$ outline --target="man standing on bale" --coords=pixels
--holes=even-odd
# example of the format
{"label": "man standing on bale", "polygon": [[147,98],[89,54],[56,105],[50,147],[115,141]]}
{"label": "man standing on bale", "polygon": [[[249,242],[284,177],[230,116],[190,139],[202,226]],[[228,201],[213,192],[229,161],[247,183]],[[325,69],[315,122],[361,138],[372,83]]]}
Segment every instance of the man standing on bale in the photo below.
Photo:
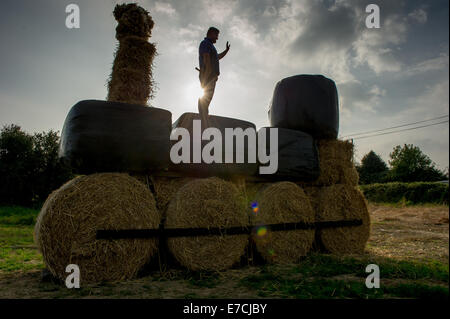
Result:
{"label": "man standing on bale", "polygon": [[200,43],[199,50],[199,60],[200,72],[199,77],[201,86],[204,90],[204,94],[198,101],[198,110],[202,119],[205,119],[208,114],[208,109],[215,91],[216,82],[220,73],[219,68],[219,60],[223,58],[228,53],[230,46],[228,42],[226,44],[226,48],[222,53],[218,54],[214,44],[218,39],[220,31],[214,27],[210,27],[204,40]]}

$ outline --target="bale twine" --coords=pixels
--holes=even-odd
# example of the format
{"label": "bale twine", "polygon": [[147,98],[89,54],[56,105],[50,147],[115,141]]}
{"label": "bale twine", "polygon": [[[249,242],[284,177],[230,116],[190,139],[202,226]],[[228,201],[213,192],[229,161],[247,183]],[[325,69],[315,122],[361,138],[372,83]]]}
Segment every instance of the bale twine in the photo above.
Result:
{"label": "bale twine", "polygon": [[252,215],[254,224],[259,225],[253,234],[253,239],[256,244],[257,249],[266,261],[280,263],[294,263],[307,254],[311,249],[314,239],[315,229],[305,230],[296,230],[272,232],[264,225],[273,224],[299,222],[314,223],[314,213],[308,197],[299,186],[291,182],[280,182],[272,184],[265,188],[258,194],[257,199],[258,210]]}
{"label": "bale twine", "polygon": [[157,228],[160,222],[160,217],[152,194],[142,183],[126,174],[112,173],[105,173],[77,177],[68,182],[49,196],[41,209],[35,229],[37,244],[41,249],[45,264],[54,276],[64,280],[67,275],[65,271],[66,265],[75,264],[80,267],[80,278],[82,282],[118,281],[132,278],[157,250],[157,239],[140,239],[96,240],[96,231],[102,229],[136,229]]}
{"label": "bale twine", "polygon": [[[215,177],[201,179],[196,179],[186,184],[179,189],[175,197],[171,200],[167,209],[165,228],[200,228],[221,227],[225,228],[248,225],[248,216],[243,206],[237,189],[233,184]],[[222,235],[191,237],[176,237],[168,238],[168,247],[176,259],[184,266],[191,270],[213,270],[220,271],[228,268],[237,262],[244,253],[248,240],[248,235]]]}
{"label": "bale twine", "polygon": [[338,254],[351,253],[362,253],[369,238],[370,234],[370,218],[366,200],[360,190],[355,187],[348,185],[334,185],[329,187],[317,188],[308,188],[306,191],[310,197],[316,216],[316,221],[336,221],[358,219],[362,219],[363,223],[361,226],[342,227],[322,229],[318,231],[318,237],[322,248],[329,252]]}

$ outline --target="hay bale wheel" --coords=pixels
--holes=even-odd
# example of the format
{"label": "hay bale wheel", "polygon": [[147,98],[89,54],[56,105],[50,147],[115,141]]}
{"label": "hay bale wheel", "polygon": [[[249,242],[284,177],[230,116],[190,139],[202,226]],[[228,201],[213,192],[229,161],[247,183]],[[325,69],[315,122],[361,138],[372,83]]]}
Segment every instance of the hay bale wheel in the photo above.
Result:
{"label": "hay bale wheel", "polygon": [[315,211],[317,221],[333,221],[357,219],[362,219],[363,223],[361,226],[355,226],[321,229],[318,233],[318,237],[323,248],[327,251],[331,253],[341,254],[352,253],[358,254],[363,252],[370,235],[370,218],[366,201],[363,194],[355,187],[348,185],[338,185],[321,188],[311,192],[314,197],[312,201]]}
{"label": "hay bale wheel", "polygon": [[308,197],[304,192],[302,188],[291,182],[278,182],[263,188],[257,197],[258,211],[253,214],[253,224],[259,225],[253,235],[253,239],[259,252],[266,261],[278,263],[294,263],[307,254],[311,250],[314,240],[315,229],[308,230],[270,231],[270,228],[263,226],[269,224],[273,224],[297,222],[314,223],[314,213]]}
{"label": "hay bale wheel", "polygon": [[96,240],[96,231],[100,229],[134,229],[157,228],[160,222],[160,216],[156,208],[152,193],[142,183],[126,174],[112,173],[103,173],[76,177],[49,195],[40,212],[35,230],[35,237],[43,255],[45,264],[53,275],[64,280],[68,274],[64,271],[68,264],[77,264],[80,269],[80,281],[85,282],[117,281],[132,278],[157,250],[157,239],[140,239]]}
{"label": "hay bale wheel", "polygon": [[[244,207],[244,202],[235,186],[231,183],[216,177],[201,179],[196,179],[182,186],[167,207],[165,229],[182,228],[206,228],[243,226],[248,225],[248,216]],[[191,270],[207,270],[220,271],[228,268],[240,260],[245,251],[249,236],[245,234],[229,235],[220,235],[189,237],[169,237],[167,242],[169,249],[175,258],[184,266]]]}

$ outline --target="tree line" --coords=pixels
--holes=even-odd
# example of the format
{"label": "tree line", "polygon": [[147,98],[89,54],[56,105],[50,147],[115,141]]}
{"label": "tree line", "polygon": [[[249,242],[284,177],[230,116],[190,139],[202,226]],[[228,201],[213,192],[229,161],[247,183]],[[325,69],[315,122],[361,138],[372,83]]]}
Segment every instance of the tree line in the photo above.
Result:
{"label": "tree line", "polygon": [[20,126],[12,124],[3,127],[0,133],[0,203],[4,205],[22,205],[32,207],[36,207],[40,206],[51,192],[73,177],[71,168],[64,163],[58,156],[59,138],[58,132],[51,130],[47,132],[29,134],[23,131]]}
{"label": "tree line", "polygon": [[381,157],[372,150],[362,158],[361,163],[357,163],[356,167],[359,174],[359,183],[364,185],[366,184],[396,182],[404,182],[408,183],[415,182],[433,182],[437,181],[448,180],[448,167],[446,172],[439,170],[431,159],[422,152],[420,148],[411,144],[404,144],[403,146],[397,145],[390,154],[390,158],[388,162],[390,167],[383,161]]}

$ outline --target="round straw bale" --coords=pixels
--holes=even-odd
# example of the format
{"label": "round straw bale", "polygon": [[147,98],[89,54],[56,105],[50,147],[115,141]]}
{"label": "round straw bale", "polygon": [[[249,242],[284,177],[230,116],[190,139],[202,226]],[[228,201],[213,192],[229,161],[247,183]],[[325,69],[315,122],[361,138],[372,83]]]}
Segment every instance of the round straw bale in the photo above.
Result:
{"label": "round straw bale", "polygon": [[[176,228],[200,228],[223,227],[226,234],[226,228],[248,225],[248,216],[243,205],[243,201],[236,187],[231,183],[215,177],[201,179],[196,179],[182,186],[171,200],[167,209],[165,229]],[[248,235],[223,235],[188,237],[168,237],[168,247],[176,259],[183,265],[191,270],[225,270],[240,260],[241,256],[245,253],[245,249],[248,242]]]}
{"label": "round straw bale", "polygon": [[253,234],[253,238],[256,244],[257,249],[266,261],[280,263],[294,263],[309,252],[313,244],[315,229],[303,230],[277,231],[271,232],[270,227],[266,227],[267,224],[273,224],[297,222],[314,223],[314,214],[308,197],[299,186],[291,182],[278,182],[270,185],[258,194],[257,201],[258,209],[253,215],[254,224],[258,225]]}
{"label": "round straw bale", "polygon": [[140,239],[96,240],[96,230],[138,229],[157,228],[160,222],[160,217],[152,194],[142,183],[126,174],[112,173],[103,173],[76,177],[49,195],[40,212],[35,230],[37,244],[41,249],[45,264],[54,276],[64,280],[67,275],[65,271],[67,265],[72,264],[78,265],[80,269],[80,278],[82,282],[118,281],[134,277],[142,266],[148,262],[150,258],[157,250],[157,239]]}
{"label": "round straw bale", "polygon": [[163,215],[170,201],[175,195],[176,193],[182,186],[191,181],[195,179],[188,177],[179,178],[167,177],[151,176],[150,178],[154,189],[154,193],[156,201],[156,205],[157,207]]}
{"label": "round straw bale", "polygon": [[332,253],[342,254],[347,253],[362,253],[370,234],[370,218],[366,201],[363,194],[355,187],[348,185],[338,185],[321,188],[316,198],[312,200],[316,208],[316,221],[336,221],[356,219],[361,219],[364,223],[360,226],[329,228],[319,230],[319,237],[322,245],[325,250]]}

